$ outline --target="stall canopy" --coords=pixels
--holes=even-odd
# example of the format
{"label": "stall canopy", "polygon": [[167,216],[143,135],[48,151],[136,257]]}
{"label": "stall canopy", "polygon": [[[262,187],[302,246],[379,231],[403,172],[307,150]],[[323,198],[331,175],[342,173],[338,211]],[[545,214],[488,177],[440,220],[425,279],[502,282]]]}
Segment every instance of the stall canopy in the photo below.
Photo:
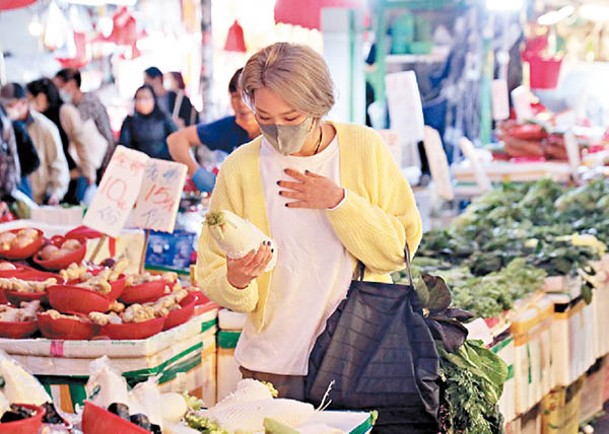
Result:
{"label": "stall canopy", "polygon": [[363,8],[365,4],[364,0],[313,0],[305,2],[297,0],[277,0],[275,5],[274,12],[275,22],[301,26],[305,28],[321,30],[321,8]]}
{"label": "stall canopy", "polygon": [[35,3],[36,0],[0,0],[0,11],[7,10],[16,9],[28,6],[34,3]]}

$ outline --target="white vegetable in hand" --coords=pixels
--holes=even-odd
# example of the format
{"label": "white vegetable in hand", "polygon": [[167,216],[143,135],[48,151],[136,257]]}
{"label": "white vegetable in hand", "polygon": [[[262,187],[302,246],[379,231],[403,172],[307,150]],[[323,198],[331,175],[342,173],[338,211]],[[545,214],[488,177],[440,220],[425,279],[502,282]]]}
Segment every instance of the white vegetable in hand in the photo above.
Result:
{"label": "white vegetable in hand", "polygon": [[213,238],[231,259],[239,259],[245,256],[252,251],[257,251],[263,241],[270,241],[273,252],[272,258],[264,271],[270,271],[275,265],[277,257],[277,248],[275,242],[263,233],[260,229],[250,222],[225,209],[221,211],[209,212],[206,216],[206,223]]}

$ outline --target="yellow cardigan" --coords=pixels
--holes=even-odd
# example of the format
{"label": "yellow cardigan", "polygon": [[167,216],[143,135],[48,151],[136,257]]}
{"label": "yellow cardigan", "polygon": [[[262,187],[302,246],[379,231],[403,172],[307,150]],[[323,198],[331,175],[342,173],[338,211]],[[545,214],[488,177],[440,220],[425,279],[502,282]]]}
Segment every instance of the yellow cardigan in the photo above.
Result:
{"label": "yellow cardigan", "polygon": [[[340,168],[341,186],[346,189],[346,199],[339,208],[326,211],[327,217],[336,234],[353,258],[355,267],[357,258],[366,265],[365,280],[390,282],[390,273],[404,268],[404,249],[406,238],[412,255],[416,250],[422,237],[422,223],[411,188],[379,135],[372,129],[357,125],[329,122],[337,131],[340,154]],[[223,163],[211,199],[210,211],[227,209],[248,220],[271,236],[264,200],[260,166],[261,136],[235,150]],[[258,330],[263,328],[272,271],[261,275],[244,289],[236,289],[227,282],[225,256],[204,225],[198,247],[197,276],[199,287],[208,297],[223,306],[235,311],[249,312]],[[301,260],[306,264],[307,258]]]}

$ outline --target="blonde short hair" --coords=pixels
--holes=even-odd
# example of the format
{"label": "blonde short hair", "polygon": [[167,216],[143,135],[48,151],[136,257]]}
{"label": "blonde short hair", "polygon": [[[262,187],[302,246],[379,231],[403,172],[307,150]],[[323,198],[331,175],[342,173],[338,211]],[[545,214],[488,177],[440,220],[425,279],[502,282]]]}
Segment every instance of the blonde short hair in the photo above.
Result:
{"label": "blonde short hair", "polygon": [[331,109],[335,102],[332,79],[327,66],[322,56],[308,46],[279,42],[262,49],[253,55],[247,62],[243,70],[241,78],[242,91],[245,99],[253,108],[255,101],[255,91],[266,86],[280,97],[292,108],[314,118],[320,118],[326,115]]}

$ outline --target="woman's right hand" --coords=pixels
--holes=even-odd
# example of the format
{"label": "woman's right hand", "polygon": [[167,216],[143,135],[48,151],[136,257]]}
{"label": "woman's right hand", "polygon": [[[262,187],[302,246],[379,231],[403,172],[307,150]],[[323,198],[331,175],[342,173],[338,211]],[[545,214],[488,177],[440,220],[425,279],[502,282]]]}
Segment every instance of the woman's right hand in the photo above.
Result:
{"label": "woman's right hand", "polygon": [[232,286],[238,289],[243,289],[247,287],[251,281],[259,276],[264,270],[272,258],[273,250],[270,246],[270,242],[263,242],[257,251],[253,250],[243,257],[239,259],[232,259],[227,257],[227,280]]}

